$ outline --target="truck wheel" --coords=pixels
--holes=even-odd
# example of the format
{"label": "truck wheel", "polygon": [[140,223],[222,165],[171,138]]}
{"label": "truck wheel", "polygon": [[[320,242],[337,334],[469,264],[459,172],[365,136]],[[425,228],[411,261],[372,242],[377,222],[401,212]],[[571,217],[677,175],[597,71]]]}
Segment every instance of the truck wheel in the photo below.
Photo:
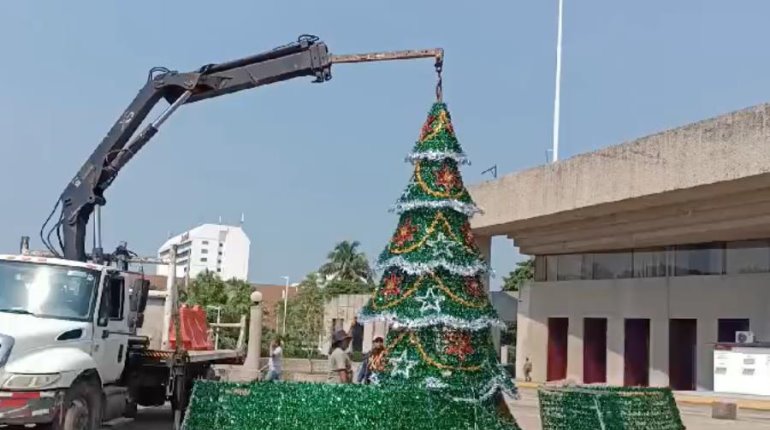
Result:
{"label": "truck wheel", "polygon": [[127,418],[136,418],[138,411],[138,405],[136,401],[132,400],[130,400],[127,404],[125,409],[124,412],[123,416]]}
{"label": "truck wheel", "polygon": [[98,430],[100,426],[101,416],[101,396],[100,389],[93,384],[86,381],[78,381],[71,387],[66,392],[62,411],[63,415],[61,425],[55,423],[53,428],[57,430]]}

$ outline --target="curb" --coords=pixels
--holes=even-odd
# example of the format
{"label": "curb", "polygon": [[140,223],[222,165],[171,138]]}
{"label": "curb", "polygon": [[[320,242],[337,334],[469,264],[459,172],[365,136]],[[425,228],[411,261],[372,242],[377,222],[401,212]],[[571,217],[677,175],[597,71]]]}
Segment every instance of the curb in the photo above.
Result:
{"label": "curb", "polygon": [[[716,402],[720,402],[735,403],[739,409],[770,412],[770,397],[766,400],[736,399],[736,398],[713,396],[693,396],[685,394],[680,394],[674,393],[675,400],[679,404],[701,406],[710,406]],[[516,381],[516,386],[521,389],[531,389],[536,390],[543,386],[543,384],[532,382]]]}
{"label": "curb", "polygon": [[770,400],[751,400],[745,399],[723,398],[710,396],[708,397],[700,397],[675,394],[675,398],[678,404],[701,406],[711,406],[713,403],[718,402],[735,403],[738,409],[769,412],[770,412]]}

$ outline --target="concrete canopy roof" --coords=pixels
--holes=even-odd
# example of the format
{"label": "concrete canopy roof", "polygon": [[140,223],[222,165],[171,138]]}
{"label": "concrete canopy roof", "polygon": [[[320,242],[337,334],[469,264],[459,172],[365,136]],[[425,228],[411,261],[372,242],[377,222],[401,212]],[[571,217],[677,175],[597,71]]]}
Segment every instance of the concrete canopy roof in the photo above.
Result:
{"label": "concrete canopy roof", "polygon": [[514,173],[470,187],[470,193],[485,213],[470,220],[475,233],[482,236],[507,235],[524,254],[552,254],[623,249],[723,240],[737,240],[770,236],[770,104],[763,104],[593,152],[579,155],[556,163]]}

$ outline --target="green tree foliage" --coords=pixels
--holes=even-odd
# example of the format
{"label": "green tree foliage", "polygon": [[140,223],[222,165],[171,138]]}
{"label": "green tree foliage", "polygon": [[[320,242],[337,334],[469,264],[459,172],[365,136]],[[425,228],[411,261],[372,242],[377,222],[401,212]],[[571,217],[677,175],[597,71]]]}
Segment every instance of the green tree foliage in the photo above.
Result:
{"label": "green tree foliage", "polygon": [[[248,315],[251,306],[250,299],[251,287],[249,283],[238,279],[223,280],[216,273],[206,271],[201,273],[193,279],[184,295],[180,295],[180,300],[184,303],[191,305],[199,305],[205,308],[209,306],[221,307],[221,322],[239,322],[242,315]],[[219,348],[235,348],[239,333],[239,329],[221,329],[219,339]],[[216,310],[212,309],[206,309],[210,321],[214,321]]]}
{"label": "green tree foliage", "polygon": [[534,279],[534,258],[530,258],[516,263],[516,268],[507,276],[503,278],[503,290],[508,291],[519,291],[520,287],[526,282]]}
{"label": "green tree foliage", "polygon": [[[324,306],[327,300],[325,292],[320,286],[318,275],[312,272],[300,284],[297,288],[297,294],[288,299],[286,323],[286,333],[283,337],[285,355],[288,356],[313,358],[317,356],[317,350],[320,338],[323,332],[324,324]],[[283,302],[278,302],[275,311],[278,316],[278,331],[280,334],[283,324]]]}
{"label": "green tree foliage", "polygon": [[361,244],[357,241],[342,241],[335,245],[334,249],[327,255],[327,261],[319,270],[319,274],[325,276],[327,280],[332,280],[354,282],[361,282],[367,284],[373,284],[373,272],[370,266],[366,255],[358,249]]}
{"label": "green tree foliage", "polygon": [[334,279],[326,284],[323,290],[327,298],[331,298],[339,295],[348,294],[368,294],[373,290],[374,284],[358,281],[338,280]]}

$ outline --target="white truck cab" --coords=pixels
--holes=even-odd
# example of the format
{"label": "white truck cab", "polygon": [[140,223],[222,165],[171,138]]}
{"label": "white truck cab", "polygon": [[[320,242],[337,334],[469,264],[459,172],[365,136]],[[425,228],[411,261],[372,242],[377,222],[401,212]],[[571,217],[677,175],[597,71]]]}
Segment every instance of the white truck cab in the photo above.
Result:
{"label": "white truck cab", "polygon": [[137,327],[141,325],[148,287],[140,273],[121,272],[112,267],[53,258],[7,255],[0,255],[0,424],[22,424],[37,423],[44,427],[67,430],[96,428],[104,414],[124,413],[128,401],[127,389],[120,384],[127,362],[130,336],[135,336]]}

